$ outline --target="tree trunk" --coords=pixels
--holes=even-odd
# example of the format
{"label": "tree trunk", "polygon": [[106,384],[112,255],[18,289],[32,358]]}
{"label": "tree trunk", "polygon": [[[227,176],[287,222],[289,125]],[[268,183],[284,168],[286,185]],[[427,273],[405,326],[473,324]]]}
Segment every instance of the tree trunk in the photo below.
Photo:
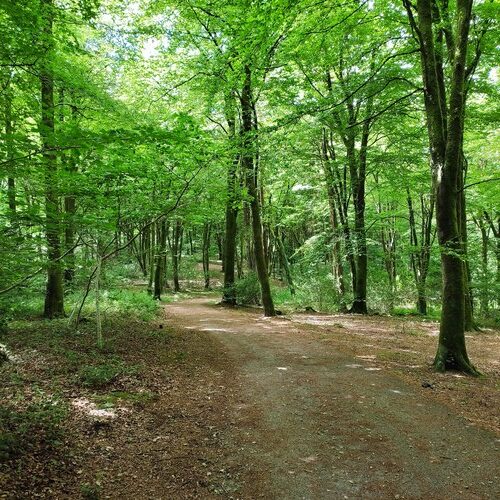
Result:
{"label": "tree trunk", "polygon": [[45,207],[46,217],[45,222],[48,260],[47,271],[47,279],[44,310],[44,316],[48,318],[60,317],[64,315],[63,277],[60,259],[61,255],[59,203],[57,187],[57,160],[55,152],[54,85],[50,60],[52,49],[53,23],[52,14],[53,4],[52,0],[41,0],[44,42],[47,46],[47,54],[44,59],[40,72],[41,100],[41,115],[40,134],[43,148],[42,155],[45,168]]}
{"label": "tree trunk", "polygon": [[250,202],[254,247],[257,272],[260,285],[265,316],[275,316],[275,311],[270,286],[264,251],[262,226],[261,219],[261,211],[257,186],[257,173],[254,168],[254,130],[252,120],[253,108],[251,90],[251,71],[248,65],[245,68],[245,79],[240,99],[241,103],[242,117],[242,143],[243,149],[241,157],[242,166],[245,173],[247,190],[251,201]]}
{"label": "tree trunk", "polygon": [[156,237],[155,239],[156,232],[155,228],[157,223],[153,223],[150,227],[148,235],[149,239],[148,254],[148,283],[147,290],[149,294],[153,294],[154,270],[155,272],[154,262],[155,264],[155,259]]}
{"label": "tree trunk", "polygon": [[[67,194],[64,198],[64,211],[65,215],[64,236],[64,246],[66,254],[64,262],[64,280],[67,285],[71,285],[73,281],[75,273],[75,253],[74,249],[75,239],[75,226],[76,204],[76,197],[72,194]],[[73,177],[77,171],[76,151],[64,156],[64,160],[63,164],[69,176]],[[61,108],[60,115],[60,123],[64,122],[64,91],[61,87],[60,92],[60,103]],[[71,107],[72,111],[72,119],[76,119],[76,108],[73,102]],[[73,181],[70,188],[73,189]]]}
{"label": "tree trunk", "polygon": [[172,248],[172,272],[173,276],[174,292],[180,292],[179,273],[181,248],[182,230],[183,228],[181,219],[176,219],[175,224],[173,227]]}
{"label": "tree trunk", "polygon": [[[227,193],[225,215],[225,236],[224,241],[225,245],[224,252],[224,284],[222,302],[229,305],[236,305],[236,296],[234,287],[235,277],[235,263],[237,239],[237,219],[238,211],[236,194],[237,182],[237,169],[239,164],[240,158],[239,154],[234,153],[234,158],[228,167],[227,178]],[[236,132],[234,97],[232,95],[226,98],[226,109],[225,111],[231,145],[235,144]]]}
{"label": "tree trunk", "polygon": [[210,289],[210,279],[209,268],[210,260],[209,262],[210,254],[210,242],[211,224],[210,222],[206,222],[203,229],[202,259],[203,264],[204,282],[204,286],[205,290]]}
{"label": "tree trunk", "polygon": [[[365,221],[365,191],[366,169],[366,152],[360,151],[360,157],[357,161],[354,145],[354,136],[349,140],[348,157],[354,208],[354,229],[356,240],[356,253],[355,258],[356,266],[356,277],[354,285],[354,298],[352,306],[350,310],[351,313],[367,314],[367,305],[366,301],[368,268]],[[363,134],[362,143],[362,149],[367,147],[368,136]]]}
{"label": "tree trunk", "polygon": [[463,259],[463,247],[461,241],[457,195],[461,170],[461,160],[465,103],[465,69],[469,29],[471,18],[472,0],[457,0],[456,13],[457,20],[453,46],[449,54],[452,65],[448,107],[446,102],[445,81],[443,67],[443,33],[440,27],[439,11],[433,11],[432,4],[427,0],[417,0],[418,26],[414,20],[412,3],[405,0],[405,5],[411,22],[418,35],[420,43],[421,62],[424,87],[424,97],[432,165],[437,187],[436,206],[436,217],[441,255],[442,279],[442,307],[438,347],[434,362],[436,369],[440,371],[456,369],[472,374],[478,373],[469,360],[466,349],[464,328],[465,324],[465,281]]}
{"label": "tree trunk", "polygon": [[164,271],[165,263],[166,241],[166,222],[163,218],[157,231],[157,247],[155,257],[154,289],[153,294],[153,298],[157,300],[161,300],[161,293],[163,292],[164,284]]}
{"label": "tree trunk", "polygon": [[243,226],[245,230],[241,233],[244,238],[245,246],[245,255],[247,263],[247,266],[250,271],[256,271],[256,262],[255,255],[254,246],[252,238],[251,221],[251,211],[249,203],[245,202],[243,207],[244,219]]}

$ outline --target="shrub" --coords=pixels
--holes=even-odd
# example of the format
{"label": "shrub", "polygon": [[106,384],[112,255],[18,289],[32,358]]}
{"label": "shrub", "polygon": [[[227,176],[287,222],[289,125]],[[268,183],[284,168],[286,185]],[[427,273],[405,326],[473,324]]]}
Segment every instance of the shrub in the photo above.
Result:
{"label": "shrub", "polygon": [[236,281],[234,286],[238,303],[245,305],[251,305],[260,304],[261,297],[261,293],[260,286],[257,274],[254,271],[241,278]]}

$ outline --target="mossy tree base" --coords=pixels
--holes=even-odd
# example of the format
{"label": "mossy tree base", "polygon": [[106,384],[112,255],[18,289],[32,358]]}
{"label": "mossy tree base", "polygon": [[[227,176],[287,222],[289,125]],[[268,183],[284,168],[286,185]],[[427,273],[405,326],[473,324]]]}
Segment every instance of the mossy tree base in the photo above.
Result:
{"label": "mossy tree base", "polygon": [[434,368],[439,372],[445,372],[451,370],[462,372],[472,376],[480,376],[481,374],[469,360],[467,354],[459,351],[450,349],[440,344],[433,363]]}

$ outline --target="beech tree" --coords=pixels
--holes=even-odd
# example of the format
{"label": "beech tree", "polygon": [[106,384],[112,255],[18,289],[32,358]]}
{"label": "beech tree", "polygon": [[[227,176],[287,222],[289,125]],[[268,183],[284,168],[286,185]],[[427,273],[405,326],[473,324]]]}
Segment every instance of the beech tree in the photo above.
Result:
{"label": "beech tree", "polygon": [[[405,0],[409,20],[419,45],[432,170],[436,183],[436,217],[441,256],[443,282],[442,297],[442,308],[438,349],[434,363],[438,370],[457,369],[473,374],[478,373],[468,358],[465,343],[466,302],[467,278],[464,256],[463,199],[463,144],[467,81],[478,62],[479,51],[468,66],[467,54],[469,45],[469,34],[472,16],[473,0],[457,0],[455,12],[446,3],[418,0],[416,7]],[[451,66],[449,80],[445,76],[445,53]]]}

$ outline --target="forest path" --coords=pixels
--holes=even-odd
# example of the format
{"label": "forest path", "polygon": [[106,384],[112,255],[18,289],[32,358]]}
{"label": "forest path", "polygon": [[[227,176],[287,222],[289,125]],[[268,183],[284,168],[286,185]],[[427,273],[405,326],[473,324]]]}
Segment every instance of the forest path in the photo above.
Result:
{"label": "forest path", "polygon": [[420,386],[413,386],[373,364],[369,355],[364,359],[355,358],[331,342],[323,342],[316,327],[307,327],[285,318],[265,318],[256,310],[226,308],[216,305],[213,298],[201,297],[166,305],[165,312],[168,322],[187,331],[205,332],[220,348],[220,356],[228,359],[232,380],[223,381],[231,388],[229,402],[231,424],[222,439],[229,465],[242,469],[235,497],[295,499],[348,498],[500,498],[498,475],[498,440],[493,433],[477,428],[445,406],[424,397]]}

